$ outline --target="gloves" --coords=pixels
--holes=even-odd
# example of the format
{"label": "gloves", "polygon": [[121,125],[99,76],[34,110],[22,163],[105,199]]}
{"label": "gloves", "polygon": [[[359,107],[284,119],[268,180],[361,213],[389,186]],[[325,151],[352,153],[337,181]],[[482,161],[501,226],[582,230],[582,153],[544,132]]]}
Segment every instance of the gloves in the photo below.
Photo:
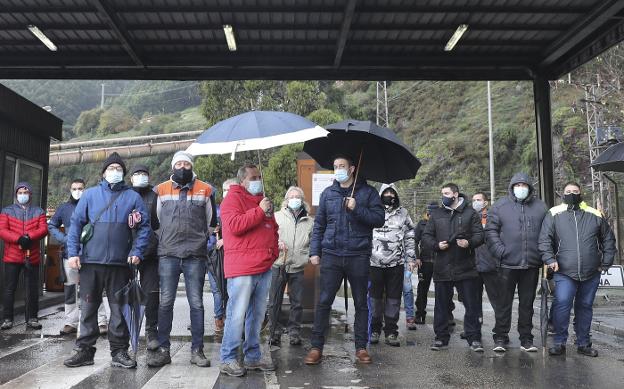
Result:
{"label": "gloves", "polygon": [[17,242],[21,248],[21,249],[25,250],[29,250],[32,246],[32,241],[28,235],[24,235],[20,237]]}

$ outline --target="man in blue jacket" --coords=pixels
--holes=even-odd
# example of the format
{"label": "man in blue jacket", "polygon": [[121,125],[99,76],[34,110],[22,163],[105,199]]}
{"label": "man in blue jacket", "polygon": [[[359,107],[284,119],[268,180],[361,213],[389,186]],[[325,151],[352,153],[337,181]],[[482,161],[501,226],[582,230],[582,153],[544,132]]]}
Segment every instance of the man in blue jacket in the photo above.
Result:
{"label": "man in blue jacket", "polygon": [[[150,219],[140,195],[127,186],[123,181],[126,170],[124,162],[117,153],[113,153],[105,161],[102,170],[103,178],[99,184],[85,191],[72,216],[67,240],[68,260],[70,267],[79,269],[81,289],[80,293],[82,314],[80,321],[80,336],[76,342],[76,353],[63,362],[68,368],[94,364],[95,345],[98,335],[97,311],[102,299],[102,294],[105,289],[109,299],[111,313],[108,336],[112,358],[112,366],[127,368],[135,368],[137,363],[128,356],[129,335],[120,304],[116,302],[113,296],[127,284],[130,275],[128,263],[138,266],[148,245],[150,232]],[[141,216],[135,217],[137,232],[136,238],[133,243],[132,231],[129,225],[129,215],[138,212]],[[93,227],[93,234],[86,242],[87,234],[82,234],[84,227],[88,224]]]}
{"label": "man in blue jacket", "polygon": [[373,228],[383,227],[385,220],[385,212],[378,192],[361,178],[355,183],[354,174],[356,167],[349,156],[337,156],[334,160],[335,182],[321,193],[310,244],[310,262],[316,265],[320,263],[320,297],[316,308],[314,325],[311,341],[312,348],[304,360],[305,364],[312,365],[320,363],[326,334],[329,327],[329,314],[337,292],[344,277],[348,279],[353,297],[355,308],[355,321],[354,328],[355,338],[356,360],[361,363],[371,363],[372,360],[366,349],[368,338],[367,334],[368,316],[367,292]]}

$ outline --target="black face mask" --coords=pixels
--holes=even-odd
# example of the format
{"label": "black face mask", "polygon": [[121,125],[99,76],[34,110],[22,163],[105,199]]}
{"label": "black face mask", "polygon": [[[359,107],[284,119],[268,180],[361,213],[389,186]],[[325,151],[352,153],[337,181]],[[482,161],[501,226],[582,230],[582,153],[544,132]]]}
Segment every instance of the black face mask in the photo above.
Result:
{"label": "black face mask", "polygon": [[382,198],[381,199],[383,204],[387,206],[394,206],[396,202],[396,198],[393,196],[382,196]]}
{"label": "black face mask", "polygon": [[193,176],[193,171],[189,169],[181,168],[179,169],[173,169],[173,180],[179,184],[184,185],[188,183],[192,180]]}
{"label": "black face mask", "polygon": [[454,203],[455,199],[455,197],[450,197],[442,196],[441,200],[444,206],[449,207]]}
{"label": "black face mask", "polygon": [[571,194],[566,194],[563,196],[563,200],[566,204],[575,206],[581,203],[582,201],[582,196],[579,194],[569,193]]}

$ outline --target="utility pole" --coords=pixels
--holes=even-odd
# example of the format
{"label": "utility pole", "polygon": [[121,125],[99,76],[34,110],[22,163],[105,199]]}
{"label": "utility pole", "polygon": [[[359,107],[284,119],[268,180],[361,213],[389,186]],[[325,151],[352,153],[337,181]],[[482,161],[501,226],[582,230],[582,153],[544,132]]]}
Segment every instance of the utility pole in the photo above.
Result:
{"label": "utility pole", "polygon": [[105,83],[102,82],[101,85],[101,98],[100,109],[104,109],[104,105],[105,87]]}
{"label": "utility pole", "polygon": [[388,107],[387,92],[387,85],[386,81],[376,81],[376,124],[382,127],[389,127]]}
{"label": "utility pole", "polygon": [[490,203],[492,204],[495,199],[495,182],[494,159],[494,150],[493,143],[494,145],[493,132],[492,114],[491,95],[491,85],[490,81],[487,81],[487,89],[488,111],[488,118],[489,140],[489,158],[490,180]]}

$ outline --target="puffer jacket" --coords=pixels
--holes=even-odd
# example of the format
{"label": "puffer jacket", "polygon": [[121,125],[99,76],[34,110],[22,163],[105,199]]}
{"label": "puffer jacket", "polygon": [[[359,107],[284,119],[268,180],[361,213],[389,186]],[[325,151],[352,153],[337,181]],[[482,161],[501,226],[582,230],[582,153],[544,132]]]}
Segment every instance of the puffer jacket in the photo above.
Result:
{"label": "puffer jacket", "polygon": [[539,245],[542,261],[547,264],[558,262],[559,272],[566,275],[575,280],[584,281],[594,276],[598,272],[607,268],[613,264],[616,252],[614,235],[608,223],[599,211],[582,202],[579,207],[570,207],[564,204],[551,208],[543,221],[540,234]]}
{"label": "puffer jacket", "polygon": [[398,266],[404,264],[406,260],[413,262],[416,258],[414,234],[414,224],[411,219],[407,210],[401,206],[399,207],[386,209],[384,226],[373,230],[372,252],[370,265],[374,267],[386,268]]}
{"label": "puffer jacket", "polygon": [[[41,256],[39,240],[45,237],[48,232],[45,213],[41,208],[34,206],[29,202],[24,206],[18,204],[15,197],[15,203],[3,208],[0,214],[0,237],[4,242],[4,247],[3,262],[8,263],[25,263],[27,251],[22,249],[17,242],[22,235],[28,234],[32,242],[29,261],[31,265],[39,265]],[[32,191],[28,185],[24,183],[19,183],[14,190],[14,196],[20,187],[26,187]]]}
{"label": "puffer jacket", "polygon": [[278,241],[278,226],[273,215],[267,216],[259,205],[264,196],[251,194],[242,185],[231,185],[228,194],[223,201],[220,208],[224,249],[224,271],[226,279],[240,276],[261,274],[269,270],[279,254]]}
{"label": "puffer jacket", "polygon": [[415,229],[414,237],[416,246],[418,249],[417,255],[417,259],[419,259],[423,262],[433,262],[433,256],[431,248],[423,244],[422,238],[425,228],[427,224],[427,220],[423,220],[419,221]]}
{"label": "puffer jacket", "polygon": [[[476,248],[475,252],[476,262],[476,267],[478,272],[483,273],[492,272],[497,271],[500,266],[499,261],[492,255],[486,243]],[[487,209],[483,209],[481,213],[481,224],[485,229],[484,221],[486,221],[488,216]]]}
{"label": "puffer jacket", "polygon": [[354,197],[357,205],[353,211],[347,210],[345,203],[345,198],[351,195],[352,187],[342,188],[336,180],[322,192],[315,219],[310,248],[310,256],[320,256],[324,253],[340,256],[371,256],[371,250],[372,232],[374,228],[383,227],[385,212],[379,195],[373,187],[367,184],[363,178],[356,183]]}
{"label": "puffer jacket", "polygon": [[[430,218],[426,226],[421,243],[431,248],[434,254],[433,281],[458,281],[478,277],[475,265],[475,249],[482,244],[484,235],[480,217],[467,202],[464,195],[460,194],[459,197],[461,202],[456,209],[445,207],[440,207],[431,211]],[[456,239],[466,239],[469,243],[468,248],[461,248],[456,243]],[[443,240],[449,242],[449,248],[440,251],[439,244]]]}
{"label": "puffer jacket", "polygon": [[[500,199],[490,208],[486,228],[486,242],[491,253],[500,263],[500,267],[512,269],[525,269],[539,267],[543,264],[537,247],[541,225],[547,211],[546,203],[536,197],[534,188],[527,174],[517,172],[511,179],[508,189],[508,196]],[[517,183],[525,183],[529,185],[529,194],[525,200],[518,200],[513,193],[513,185]]]}
{"label": "puffer jacket", "polygon": [[297,217],[286,207],[275,213],[275,218],[279,228],[279,240],[283,241],[287,248],[287,252],[281,252],[278,258],[272,266],[279,267],[285,265],[285,269],[287,273],[294,273],[303,271],[306,265],[309,261],[309,250],[311,233],[314,223],[314,218],[308,215],[306,210],[301,210],[302,214]]}
{"label": "puffer jacket", "polygon": [[[97,186],[89,188],[82,195],[71,218],[71,223],[67,236],[67,248],[69,257],[80,256],[81,263],[88,263],[121,266],[127,266],[127,257],[136,256],[142,260],[149,241],[150,225],[150,219],[141,197],[122,182],[110,186],[107,181],[101,180]],[[141,221],[138,226],[137,239],[133,239],[132,232],[128,224],[128,217],[135,209],[141,213]],[[87,223],[93,223],[100,213],[100,218],[94,226],[94,232],[92,238],[82,246],[79,239],[83,228]],[[113,196],[117,196],[114,202],[102,214],[101,212],[109,204]]]}
{"label": "puffer jacket", "polygon": [[[155,231],[159,229],[159,222],[157,214],[157,196],[153,189],[151,185],[144,188],[132,187],[141,197],[147,211],[150,215],[150,225],[151,229],[149,237],[149,242],[144,254],[144,259],[149,260],[157,259],[158,238]],[[136,238],[137,232],[135,228],[133,231],[133,237]]]}

